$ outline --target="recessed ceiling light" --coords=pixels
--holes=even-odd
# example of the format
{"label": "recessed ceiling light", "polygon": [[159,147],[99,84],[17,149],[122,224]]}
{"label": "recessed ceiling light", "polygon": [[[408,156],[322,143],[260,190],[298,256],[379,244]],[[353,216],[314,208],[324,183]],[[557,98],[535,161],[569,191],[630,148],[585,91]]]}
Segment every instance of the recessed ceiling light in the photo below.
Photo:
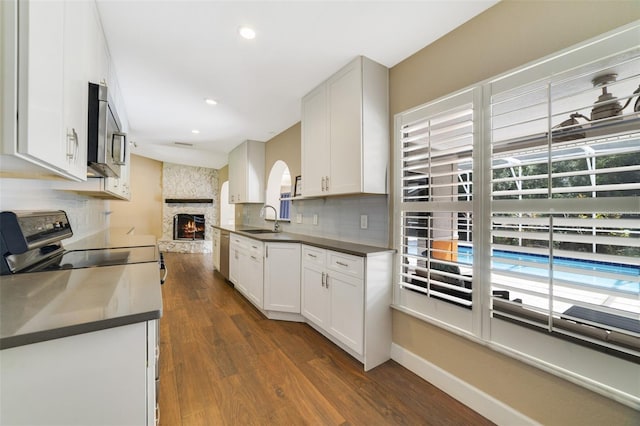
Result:
{"label": "recessed ceiling light", "polygon": [[191,131],[193,132],[191,133],[195,134],[199,134],[200,132],[199,130],[195,129]]}
{"label": "recessed ceiling light", "polygon": [[239,30],[239,34],[244,38],[250,40],[255,38],[256,34],[255,30],[249,27],[241,27]]}
{"label": "recessed ceiling light", "polygon": [[217,105],[217,101],[214,101],[216,100],[210,98],[206,98],[205,101],[208,105]]}

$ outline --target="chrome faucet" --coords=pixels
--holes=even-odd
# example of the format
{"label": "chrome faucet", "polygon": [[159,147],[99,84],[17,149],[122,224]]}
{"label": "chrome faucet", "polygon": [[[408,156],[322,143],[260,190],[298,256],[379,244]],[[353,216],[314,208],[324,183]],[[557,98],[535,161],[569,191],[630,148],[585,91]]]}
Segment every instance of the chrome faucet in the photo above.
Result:
{"label": "chrome faucet", "polygon": [[266,220],[265,208],[269,208],[273,209],[274,213],[274,217],[275,219],[273,231],[276,233],[280,232],[280,226],[278,222],[278,214],[277,210],[273,206],[266,204],[261,208],[260,215],[265,217]]}

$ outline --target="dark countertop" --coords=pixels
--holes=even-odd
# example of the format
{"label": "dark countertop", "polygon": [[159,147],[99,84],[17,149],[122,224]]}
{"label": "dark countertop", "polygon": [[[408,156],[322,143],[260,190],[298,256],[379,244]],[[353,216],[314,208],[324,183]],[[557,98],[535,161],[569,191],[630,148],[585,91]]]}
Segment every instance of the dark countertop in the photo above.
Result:
{"label": "dark countertop", "polygon": [[162,301],[159,266],[156,262],[136,264],[8,275],[0,277],[0,350],[8,348],[140,322],[158,319],[162,314]]}
{"label": "dark countertop", "polygon": [[360,244],[329,239],[306,235],[283,232],[277,233],[271,233],[253,234],[245,231],[260,228],[254,228],[246,226],[218,226],[214,225],[215,228],[228,231],[263,242],[277,242],[300,243],[312,246],[341,252],[357,256],[364,257],[372,254],[384,252],[393,252],[393,249]]}
{"label": "dark countertop", "polygon": [[96,233],[72,243],[63,243],[66,250],[85,250],[90,249],[113,248],[135,247],[144,246],[157,246],[156,237],[152,235],[137,235],[127,233],[130,229],[122,228],[111,228]]}

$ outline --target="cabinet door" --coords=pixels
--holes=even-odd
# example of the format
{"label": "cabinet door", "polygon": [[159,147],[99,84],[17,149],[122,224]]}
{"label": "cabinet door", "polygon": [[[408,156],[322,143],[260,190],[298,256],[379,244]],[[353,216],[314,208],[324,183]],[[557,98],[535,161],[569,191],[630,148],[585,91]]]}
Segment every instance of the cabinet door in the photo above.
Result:
{"label": "cabinet door", "polygon": [[264,309],[283,312],[300,313],[300,263],[301,259],[300,252],[300,244],[276,243],[267,243],[265,247],[264,282]]}
{"label": "cabinet door", "polygon": [[64,170],[66,163],[66,138],[64,127],[64,27],[65,4],[60,1],[42,2],[18,2],[19,14],[19,82],[18,87],[19,93],[18,152],[41,164]]}
{"label": "cabinet door", "polygon": [[363,354],[364,316],[364,284],[363,280],[354,278],[335,272],[328,272],[327,283],[330,296],[330,310],[329,319],[330,323],[328,327],[331,334],[359,354]]}
{"label": "cabinet door", "polygon": [[305,196],[326,195],[325,183],[329,173],[330,154],[328,140],[328,133],[326,85],[323,84],[304,97],[302,101],[302,165],[302,194]]}
{"label": "cabinet door", "polygon": [[303,262],[302,267],[302,303],[301,312],[303,316],[326,330],[327,323],[329,296],[328,292],[324,285],[326,273],[323,268],[315,264],[307,262]]}
{"label": "cabinet door", "polygon": [[64,47],[64,117],[65,171],[81,180],[86,180],[87,170],[87,123],[88,91],[87,87],[89,72],[89,66],[88,59],[91,53],[91,39],[89,35],[93,17],[93,4],[89,2],[65,2]]}
{"label": "cabinet door", "polygon": [[98,331],[70,336],[7,349],[0,350],[0,407],[0,425],[153,425],[153,419],[147,419],[148,405],[154,403],[146,398],[154,393],[149,387],[149,382],[155,382],[155,375],[148,366],[154,363],[149,359],[147,325],[143,322]]}
{"label": "cabinet door", "polygon": [[245,181],[245,192],[241,202],[264,203],[265,199],[265,186],[264,182],[265,170],[265,144],[257,141],[246,141],[246,161],[244,181]]}
{"label": "cabinet door", "polygon": [[91,18],[89,27],[89,42],[91,47],[88,58],[89,64],[89,70],[88,81],[97,84],[104,83],[109,87],[111,82],[109,81],[110,65],[110,60],[105,40],[97,7],[94,2],[90,2],[91,8]]}
{"label": "cabinet door", "polygon": [[241,261],[242,250],[240,238],[236,234],[231,234],[230,238],[229,259],[229,280],[236,286],[240,285],[239,279],[239,275],[241,267],[240,261]]}
{"label": "cabinet door", "polygon": [[242,202],[241,198],[242,194],[246,193],[246,158],[243,160],[243,156],[246,157],[246,149],[246,145],[241,145],[230,152],[229,159],[229,203],[237,203]]}
{"label": "cabinet door", "polygon": [[220,271],[220,258],[221,250],[220,252],[221,236],[221,231],[216,228],[213,231],[213,263],[215,270]]}
{"label": "cabinet door", "polygon": [[243,267],[246,268],[246,281],[245,286],[247,290],[247,295],[250,301],[259,308],[263,309],[263,297],[264,299],[263,290],[264,286],[263,269],[263,264],[262,259],[255,253],[248,253],[246,257],[246,262]]}
{"label": "cabinet door", "polygon": [[130,151],[127,149],[126,153],[125,164],[120,167],[120,177],[113,177],[99,178],[104,180],[105,191],[110,194],[119,199],[130,200],[130,170],[131,166],[130,161]]}
{"label": "cabinet door", "polygon": [[362,83],[361,60],[358,59],[345,67],[327,82],[327,94],[329,109],[329,135],[331,156],[328,189],[329,194],[357,193],[362,191],[362,153]]}

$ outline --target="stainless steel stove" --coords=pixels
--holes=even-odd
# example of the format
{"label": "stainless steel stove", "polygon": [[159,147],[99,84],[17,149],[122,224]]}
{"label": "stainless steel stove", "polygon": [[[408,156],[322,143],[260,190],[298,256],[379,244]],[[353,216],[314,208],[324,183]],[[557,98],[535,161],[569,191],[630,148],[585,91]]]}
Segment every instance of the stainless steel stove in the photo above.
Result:
{"label": "stainless steel stove", "polygon": [[32,272],[120,265],[151,262],[160,262],[163,270],[164,266],[156,245],[126,247],[104,248],[94,248],[82,250],[65,250],[62,244],[62,240],[71,237],[73,233],[67,216],[64,211],[5,211],[0,214],[0,247],[2,255],[0,268],[2,275]]}

